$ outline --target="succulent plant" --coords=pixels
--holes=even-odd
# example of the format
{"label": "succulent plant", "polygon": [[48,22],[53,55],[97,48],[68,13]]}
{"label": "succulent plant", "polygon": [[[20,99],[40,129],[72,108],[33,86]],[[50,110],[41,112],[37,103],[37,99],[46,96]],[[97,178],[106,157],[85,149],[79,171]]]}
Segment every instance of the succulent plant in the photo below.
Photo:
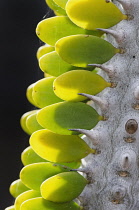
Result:
{"label": "succulent plant", "polygon": [[138,141],[139,137],[138,128],[139,116],[138,112],[139,108],[139,87],[138,68],[139,64],[138,43],[138,30],[139,0],[46,0],[47,5],[54,11],[56,16],[45,19],[39,23],[36,28],[36,34],[45,44],[38,49],[37,55],[38,61],[41,70],[45,73],[44,78],[27,87],[27,98],[37,109],[25,113],[21,118],[21,126],[25,132],[32,136],[29,139],[30,146],[22,153],[21,158],[24,166],[20,173],[20,179],[12,183],[10,187],[11,194],[16,197],[14,205],[5,210],[80,210],[139,210],[139,171],[138,156],[139,146]]}

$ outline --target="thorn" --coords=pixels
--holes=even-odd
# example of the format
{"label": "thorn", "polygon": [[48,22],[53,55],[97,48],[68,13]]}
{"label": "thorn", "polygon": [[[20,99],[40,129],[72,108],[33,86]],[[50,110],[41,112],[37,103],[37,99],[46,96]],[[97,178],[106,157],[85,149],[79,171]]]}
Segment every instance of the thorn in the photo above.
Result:
{"label": "thorn", "polygon": [[123,0],[115,0],[118,2],[122,5],[125,10],[127,10],[131,9],[131,2]]}
{"label": "thorn", "polygon": [[109,74],[113,74],[114,73],[112,69],[110,69],[104,65],[100,64],[89,64],[86,66],[90,66],[97,67]]}
{"label": "thorn", "polygon": [[[114,30],[110,29],[97,28],[97,30],[101,31],[114,37],[118,44],[124,43],[123,42],[125,39],[125,32],[123,30],[119,30],[118,32]],[[122,49],[123,54],[124,52],[126,51]]]}
{"label": "thorn", "polygon": [[134,159],[137,157],[133,157],[136,155],[134,154],[126,153],[122,155],[121,158],[120,163],[121,169],[122,171],[126,171],[133,166]]}
{"label": "thorn", "polygon": [[122,40],[122,37],[120,33],[115,31],[111,29],[107,29],[97,28],[97,30],[104,32],[104,33],[112,35],[119,43],[119,40]]}
{"label": "thorn", "polygon": [[67,129],[69,130],[78,132],[85,135],[90,139],[92,140],[93,144],[93,145],[97,145],[99,143],[98,134],[97,132],[92,130],[90,131],[91,130],[79,129]]}
{"label": "thorn", "polygon": [[89,168],[79,168],[77,169],[72,169],[69,171],[77,171],[81,172],[86,173],[86,174],[90,172]]}
{"label": "thorn", "polygon": [[100,107],[103,111],[108,109],[108,103],[100,98],[100,97],[88,94],[84,93],[78,93],[78,95],[81,95],[86,97],[93,101],[100,106]]}
{"label": "thorn", "polygon": [[129,159],[127,155],[126,157],[124,157],[122,165],[124,169],[128,169],[130,164],[129,161]]}

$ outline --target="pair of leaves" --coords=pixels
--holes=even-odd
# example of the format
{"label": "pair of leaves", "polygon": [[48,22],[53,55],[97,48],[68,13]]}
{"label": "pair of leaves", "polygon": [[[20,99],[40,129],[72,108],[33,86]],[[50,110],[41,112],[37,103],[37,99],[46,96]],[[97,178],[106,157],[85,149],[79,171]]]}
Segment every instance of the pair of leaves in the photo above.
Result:
{"label": "pair of leaves", "polygon": [[36,33],[39,38],[44,42],[50,45],[55,46],[55,43],[60,39],[64,37],[79,34],[92,35],[97,36],[101,36],[103,33],[99,31],[92,31],[81,28],[76,25],[66,16],[56,16],[58,17],[53,17],[45,19],[38,23],[36,30]]}
{"label": "pair of leaves", "polygon": [[23,130],[29,135],[30,135],[34,132],[38,130],[43,129],[43,128],[38,122],[36,118],[36,117],[38,110],[32,110],[34,111],[30,111],[22,115],[21,120],[20,118],[20,123]]}
{"label": "pair of leaves", "polygon": [[20,178],[25,185],[29,188],[38,191],[40,191],[40,187],[43,182],[47,179],[59,173],[66,172],[70,171],[70,168],[66,168],[66,167],[59,164],[57,164],[49,162],[44,162],[40,163],[36,163],[28,165],[23,168],[20,173]]}

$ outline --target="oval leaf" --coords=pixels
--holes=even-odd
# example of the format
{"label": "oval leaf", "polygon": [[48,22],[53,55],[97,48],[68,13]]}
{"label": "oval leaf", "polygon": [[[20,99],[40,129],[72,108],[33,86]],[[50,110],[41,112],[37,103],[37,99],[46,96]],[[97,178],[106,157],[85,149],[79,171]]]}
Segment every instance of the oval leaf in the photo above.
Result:
{"label": "oval leaf", "polygon": [[32,85],[31,83],[30,87],[29,85],[26,91],[26,96],[29,102],[33,105],[37,107],[37,105],[34,101],[32,97],[33,88],[35,84],[34,82]]}
{"label": "oval leaf", "polygon": [[66,4],[68,0],[54,0],[55,3],[64,9],[65,9]]}
{"label": "oval leaf", "polygon": [[66,15],[66,11],[59,6],[52,0],[45,0],[48,6],[53,10],[56,15]]}
{"label": "oval leaf", "polygon": [[28,112],[27,112],[24,114],[22,116],[20,120],[20,124],[22,128],[27,134],[31,135],[31,133],[27,127],[26,124],[27,117],[37,112],[39,110],[33,110]]}
{"label": "oval leaf", "polygon": [[41,57],[46,54],[55,50],[56,49],[52,46],[50,46],[46,44],[42,46],[37,50],[37,56],[36,54],[38,61],[40,58]]}
{"label": "oval leaf", "polygon": [[34,152],[34,151],[30,146],[28,147],[22,152],[21,157],[22,162],[24,166],[34,163],[42,162],[46,162],[46,160],[42,158]]}
{"label": "oval leaf", "polygon": [[26,120],[26,126],[31,134],[36,131],[44,128],[37,122],[37,121],[36,117],[37,113],[32,113],[34,114],[29,115]]}
{"label": "oval leaf", "polygon": [[40,69],[44,72],[56,77],[66,72],[71,70],[76,69],[76,67],[69,64],[63,60],[61,58],[56,52],[53,52],[49,53],[45,55],[40,58],[39,63]]}
{"label": "oval leaf", "polygon": [[83,190],[87,183],[87,180],[82,176],[76,172],[64,172],[66,173],[61,173],[50,178],[43,182],[41,186],[41,194],[44,199],[55,202],[67,202],[71,201],[79,196]]}
{"label": "oval leaf", "polygon": [[91,129],[96,126],[96,125],[101,118],[98,114],[95,109],[94,109],[90,106],[84,103],[80,102],[59,102],[61,103],[54,104],[46,107],[40,110],[37,115],[37,120],[40,125],[45,128],[59,134],[69,135],[74,134],[78,134],[77,132],[69,130],[70,129],[78,129],[76,128],[85,129]]}
{"label": "oval leaf", "polygon": [[63,101],[58,97],[56,96],[53,90],[53,83],[55,79],[55,77],[47,77],[49,78],[45,78],[40,80],[35,83],[32,94],[33,99],[37,105],[38,107],[42,108],[49,105]]}
{"label": "oval leaf", "polygon": [[98,28],[107,28],[111,27],[115,25],[119,22],[124,19],[127,19],[127,16],[122,14],[120,10],[111,2],[108,3],[104,0],[77,0],[69,0],[66,5],[66,10],[67,14],[72,21],[77,25],[83,28],[90,30],[94,30]]}
{"label": "oval leaf", "polygon": [[81,210],[80,206],[76,203],[72,201],[71,202],[61,203],[56,203],[48,201],[42,198],[34,198],[24,202],[21,206],[20,210],[25,210],[29,209],[34,210],[70,210],[68,209],[75,210]]}
{"label": "oval leaf", "polygon": [[18,196],[15,201],[15,208],[16,210],[20,210],[20,208],[23,202],[25,202],[25,201],[30,199],[33,198],[37,197],[41,197],[40,192],[32,190],[30,190],[28,191],[23,193]]}
{"label": "oval leaf", "polygon": [[70,162],[77,161],[83,158],[89,154],[89,153],[93,153],[92,149],[78,136],[74,135],[60,135],[47,130],[41,130],[32,134],[31,138],[30,139],[30,144],[35,152],[40,156],[45,159],[54,162],[60,162],[58,163],[66,162]]}
{"label": "oval leaf", "polygon": [[53,85],[55,94],[60,98],[67,101],[82,101],[87,99],[88,98],[78,95],[78,93],[85,93],[89,94],[94,95],[100,92],[107,87],[111,87],[111,83],[106,82],[102,77],[95,73],[90,72],[85,70],[72,70],[74,71],[67,72],[61,75],[55,79]]}
{"label": "oval leaf", "polygon": [[72,65],[82,67],[87,67],[88,64],[92,64],[97,63],[95,64],[100,64],[104,63],[113,57],[115,54],[120,52],[120,50],[116,48],[108,42],[98,37],[89,35],[75,35],[71,36],[65,37],[59,40],[56,44],[56,48],[55,48],[57,52],[64,61]]}
{"label": "oval leaf", "polygon": [[15,198],[22,193],[29,190],[29,188],[24,185],[20,179],[17,180],[11,183],[9,190],[11,195]]}

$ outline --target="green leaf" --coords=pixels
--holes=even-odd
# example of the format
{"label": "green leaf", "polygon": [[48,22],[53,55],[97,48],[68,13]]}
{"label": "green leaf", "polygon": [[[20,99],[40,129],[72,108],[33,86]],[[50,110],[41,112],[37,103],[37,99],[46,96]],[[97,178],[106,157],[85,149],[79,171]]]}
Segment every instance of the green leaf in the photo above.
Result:
{"label": "green leaf", "polygon": [[90,31],[79,27],[72,22],[71,21],[67,16],[56,16],[58,17],[53,17],[45,19],[38,23],[36,30],[36,33],[40,40],[41,40],[46,43],[50,45],[55,46],[55,43],[60,39],[67,36],[79,34],[86,34],[90,35],[101,36],[102,34],[102,32],[98,31]]}
{"label": "green leaf", "polygon": [[31,134],[36,131],[44,128],[38,123],[36,117],[37,113],[38,112],[34,113],[28,116],[26,120],[26,126],[29,131]]}
{"label": "green leaf", "polygon": [[78,134],[77,132],[71,131],[67,129],[78,129],[76,128],[85,129],[91,129],[96,126],[96,125],[99,121],[101,119],[95,109],[94,109],[90,106],[81,102],[59,102],[61,103],[54,104],[46,107],[38,111],[37,118],[38,123],[43,127],[56,133],[65,135]]}
{"label": "green leaf", "polygon": [[37,105],[34,101],[32,97],[33,88],[35,84],[34,82],[33,84],[29,85],[26,91],[26,96],[29,102],[36,107],[37,107]]}
{"label": "green leaf", "polygon": [[20,179],[17,180],[11,183],[9,190],[11,195],[15,198],[22,193],[29,190],[29,188],[24,185]]}
{"label": "green leaf", "polygon": [[98,28],[107,28],[111,27],[115,25],[119,22],[124,19],[127,19],[127,16],[122,14],[120,10],[111,2],[108,3],[104,0],[69,0],[66,5],[66,11],[69,18],[77,25],[83,28],[90,30],[94,30]]}
{"label": "green leaf", "polygon": [[[33,149],[29,146],[30,147],[28,147],[22,152],[21,157],[22,162],[24,166],[34,163],[47,162],[48,162],[47,160],[42,158],[37,154],[35,153]],[[66,162],[60,163],[60,165],[66,166],[70,168],[75,169],[79,168],[81,164],[81,161],[79,161],[77,162],[64,163]]]}
{"label": "green leaf", "polygon": [[77,67],[71,65],[66,62],[62,59],[61,58],[56,52],[53,52],[49,53],[45,55],[40,58],[39,63],[40,69],[44,72],[56,77],[66,72],[77,68]]}
{"label": "green leaf", "polygon": [[28,112],[27,112],[24,114],[22,116],[20,120],[20,124],[22,128],[24,131],[25,132],[29,135],[31,135],[31,133],[27,127],[26,124],[27,117],[31,115],[32,114],[36,113],[38,110],[33,110]]}
{"label": "green leaf", "polygon": [[28,147],[22,152],[21,157],[22,162],[24,166],[34,163],[42,162],[46,162],[46,160],[42,158],[34,152],[34,151],[30,146]]}
{"label": "green leaf", "polygon": [[66,4],[68,0],[54,0],[55,3],[64,9],[65,9]]}
{"label": "green leaf", "polygon": [[41,157],[45,159],[53,162],[57,162],[61,163],[66,162],[70,162],[77,161],[85,157],[89,154],[94,152],[79,136],[75,135],[60,135],[52,132],[48,130],[41,130],[32,134],[31,138],[30,139],[30,144],[35,152]]}
{"label": "green leaf", "polygon": [[49,74],[53,76],[58,76],[66,72],[76,68],[76,67],[73,66],[69,64],[63,60],[61,58],[56,52],[51,52],[46,55],[42,56],[39,61],[39,63],[40,69],[44,72]]}
{"label": "green leaf", "polygon": [[53,10],[56,15],[66,15],[66,11],[60,7],[52,0],[45,0],[48,6]]}
{"label": "green leaf", "polygon": [[41,163],[36,163],[28,165],[23,168],[20,173],[20,178],[24,184],[30,188],[31,189],[38,191],[40,191],[40,185],[47,179],[59,173],[66,172],[71,170],[70,168],[66,168],[66,167],[59,164],[47,162],[43,162]]}
{"label": "green leaf", "polygon": [[27,201],[22,204],[20,210],[30,210],[28,209],[33,210],[81,210],[80,206],[76,203],[72,201],[71,202],[61,203],[56,203],[48,201],[42,198],[33,198],[35,199],[31,199]]}
{"label": "green leaf", "polygon": [[79,196],[83,190],[87,183],[87,180],[82,176],[76,172],[65,172],[56,175],[48,179],[42,183],[41,188],[41,194],[44,199],[54,202],[67,202],[71,201]]}
{"label": "green leaf", "polygon": [[40,192],[32,190],[30,190],[21,194],[16,198],[15,202],[14,206],[15,204],[15,209],[18,210],[20,210],[20,208],[22,204],[23,203],[27,200],[29,200],[29,199],[37,197],[41,197]]}
{"label": "green leaf", "polygon": [[75,35],[71,36],[65,37],[59,40],[56,44],[56,51],[64,61],[72,65],[80,67],[87,67],[88,64],[101,64],[106,62],[112,58],[115,54],[120,52],[120,50],[116,48],[108,42],[98,37],[89,35]]}
{"label": "green leaf", "polygon": [[33,99],[38,107],[42,108],[49,105],[63,101],[63,100],[56,96],[53,90],[53,82],[55,79],[55,77],[47,77],[49,78],[45,78],[40,80],[36,82],[33,88],[33,90],[32,95]]}
{"label": "green leaf", "polygon": [[37,50],[37,55],[36,55],[38,60],[44,55],[55,50],[56,49],[52,46],[50,46],[46,44],[42,46]]}
{"label": "green leaf", "polygon": [[55,94],[60,98],[67,101],[81,101],[86,100],[86,97],[84,97],[77,94],[79,93],[85,93],[89,94],[94,95],[100,92],[106,88],[111,86],[111,83],[106,82],[102,77],[95,73],[90,72],[85,70],[72,70],[74,71],[67,72],[61,75],[55,79],[53,85]]}

